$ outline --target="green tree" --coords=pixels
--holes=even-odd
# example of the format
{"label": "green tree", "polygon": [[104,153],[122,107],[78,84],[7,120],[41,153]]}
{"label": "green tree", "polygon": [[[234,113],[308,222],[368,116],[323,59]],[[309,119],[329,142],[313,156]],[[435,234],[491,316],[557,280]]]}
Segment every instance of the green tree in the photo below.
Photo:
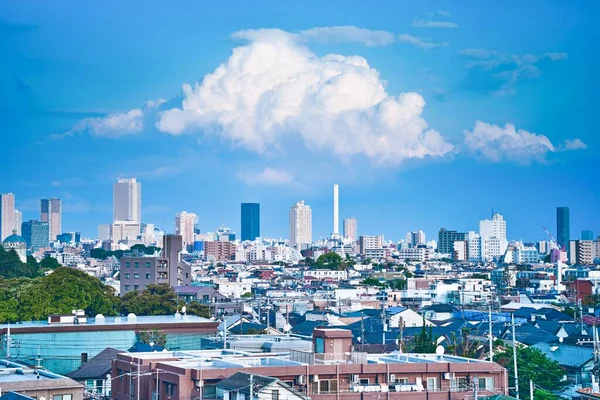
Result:
{"label": "green tree", "polygon": [[106,286],[98,279],[89,275],[82,271],[75,269],[63,267],[58,267],[52,274],[27,281],[16,281],[12,282],[17,288],[15,297],[18,301],[17,312],[17,320],[21,321],[28,320],[44,320],[51,314],[69,314],[75,309],[83,309],[88,316],[93,316],[97,314],[115,315],[119,301],[112,287]]}
{"label": "green tree", "polygon": [[142,291],[132,291],[125,294],[121,299],[120,310],[122,314],[126,314],[133,313],[137,315],[164,315],[175,314],[178,308],[177,296],[173,288],[166,284],[150,284]]}
{"label": "green tree", "polygon": [[0,276],[8,279],[12,278],[25,277],[33,278],[41,275],[41,271],[39,266],[33,257],[28,257],[27,262],[23,263],[14,249],[7,251],[0,245]]}
{"label": "green tree", "polygon": [[345,270],[347,267],[347,263],[343,261],[342,257],[338,254],[334,252],[328,252],[328,253],[321,255],[317,260],[315,267],[321,269],[330,269]]}
{"label": "green tree", "polygon": [[187,314],[194,315],[206,318],[210,318],[210,311],[209,307],[203,304],[201,304],[195,301],[192,301],[186,305],[186,309]]}
{"label": "green tree", "polygon": [[159,329],[153,328],[155,329],[145,330],[140,332],[136,335],[138,342],[150,345],[151,343],[155,346],[165,347],[167,343],[168,338],[166,333]]}
{"label": "green tree", "polygon": [[373,278],[367,278],[362,281],[362,283],[363,285],[368,286],[383,286],[384,284],[377,279]]}
{"label": "green tree", "polygon": [[252,298],[253,296],[254,295],[250,292],[247,292],[243,294],[242,293],[241,298],[242,298],[249,299],[247,298]]}
{"label": "green tree", "polygon": [[[565,372],[556,361],[549,359],[543,352],[536,348],[519,346],[517,349],[517,358],[519,381],[519,392],[522,399],[529,400],[529,381],[532,380],[537,386],[544,390],[536,390],[534,394],[535,398],[541,397],[550,400],[560,399],[560,393],[566,389],[571,383],[563,379]],[[511,386],[514,381],[513,352],[512,348],[507,348],[503,352],[497,353],[494,357],[495,361],[507,369]]]}
{"label": "green tree", "polygon": [[55,258],[51,257],[45,257],[40,263],[40,267],[45,270],[53,270],[60,267],[61,266]]}
{"label": "green tree", "polygon": [[20,315],[21,315],[20,306],[20,294],[30,289],[33,280],[29,278],[23,278],[5,279],[0,277],[0,323],[6,323],[8,322],[13,323],[21,320]]}
{"label": "green tree", "polygon": [[425,325],[425,319],[423,325],[421,332],[414,337],[411,343],[407,346],[410,352],[417,353],[435,353],[437,347],[434,341],[432,333],[432,328],[427,329]]}

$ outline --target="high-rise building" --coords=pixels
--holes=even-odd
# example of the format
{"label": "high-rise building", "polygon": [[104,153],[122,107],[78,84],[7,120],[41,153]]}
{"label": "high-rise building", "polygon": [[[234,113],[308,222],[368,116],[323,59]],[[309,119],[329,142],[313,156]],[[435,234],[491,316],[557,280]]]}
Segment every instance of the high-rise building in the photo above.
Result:
{"label": "high-rise building", "polygon": [[49,224],[46,222],[42,222],[35,220],[31,220],[26,222],[22,223],[22,235],[25,240],[27,244],[28,249],[35,253],[41,249],[49,247]]}
{"label": "high-rise building", "polygon": [[368,250],[375,250],[383,248],[383,242],[384,238],[383,235],[379,235],[375,236],[359,236],[359,250],[362,255],[366,254]]}
{"label": "high-rise building", "polygon": [[421,230],[417,231],[414,231],[407,234],[407,242],[409,242],[411,247],[415,247],[421,244],[425,244],[426,242],[425,233]]}
{"label": "high-rise building", "polygon": [[292,206],[289,213],[290,242],[290,246],[298,248],[306,247],[312,243],[312,212],[310,206],[306,205],[303,201],[299,201]]}
{"label": "high-rise building", "polygon": [[98,225],[98,240],[101,242],[109,240],[111,240],[111,231],[112,225],[108,224],[100,224],[102,225]]}
{"label": "high-rise building", "polygon": [[118,182],[113,184],[113,221],[131,221],[141,223],[141,183],[137,182],[136,178],[118,178]]}
{"label": "high-rise building", "polygon": [[437,251],[441,254],[452,254],[455,250],[454,242],[458,241],[465,242],[468,234],[460,232],[447,230],[442,227],[438,233],[438,246]]}
{"label": "high-rise building", "polygon": [[141,228],[139,223],[134,221],[115,221],[111,226],[111,241],[114,243],[118,243],[121,241],[136,241],[141,234]]}
{"label": "high-rise building", "polygon": [[193,245],[194,241],[194,226],[197,224],[198,218],[196,214],[184,211],[176,214],[175,219],[175,225],[176,235],[180,235],[182,237],[183,245],[184,250],[188,245]]}
{"label": "high-rise building", "polygon": [[353,240],[351,241],[356,241],[358,236],[357,235],[357,223],[356,218],[352,217],[344,219],[343,223],[344,231],[344,238],[349,239]]}
{"label": "high-rise building", "polygon": [[583,230],[581,234],[581,240],[594,240],[594,232],[591,230]]}
{"label": "high-rise building", "polygon": [[22,212],[18,211],[20,210],[15,210],[14,219],[14,225],[17,232],[17,235],[22,235],[21,228],[22,230]]}
{"label": "high-rise building", "polygon": [[332,239],[339,239],[339,185],[335,184],[333,187],[333,226]]}
{"label": "high-rise building", "polygon": [[593,262],[595,257],[594,244],[593,240],[572,240],[569,244],[569,261],[571,264],[582,265],[591,265]]}
{"label": "high-rise building", "polygon": [[15,198],[14,194],[10,193],[0,194],[0,243],[2,241],[13,233],[13,229],[15,229]]}
{"label": "high-rise building", "polygon": [[[481,239],[481,254],[484,261],[489,261],[498,258],[504,254],[508,246],[508,243],[506,233],[506,222],[501,214],[494,213],[491,220],[484,220],[480,221],[480,230],[479,235]],[[486,238],[493,239],[498,239],[496,240],[486,240]]]}
{"label": "high-rise building", "polygon": [[48,223],[49,229],[49,240],[53,241],[57,240],[57,236],[62,233],[62,228],[61,223],[62,213],[61,200],[57,198],[52,198],[48,199],[41,199],[40,221],[43,222]]}
{"label": "high-rise building", "polygon": [[556,221],[557,223],[557,242],[560,248],[564,248],[568,250],[569,246],[570,238],[570,213],[568,207],[557,207]]}
{"label": "high-rise building", "polygon": [[254,241],[258,237],[260,237],[260,203],[241,203],[241,241]]}

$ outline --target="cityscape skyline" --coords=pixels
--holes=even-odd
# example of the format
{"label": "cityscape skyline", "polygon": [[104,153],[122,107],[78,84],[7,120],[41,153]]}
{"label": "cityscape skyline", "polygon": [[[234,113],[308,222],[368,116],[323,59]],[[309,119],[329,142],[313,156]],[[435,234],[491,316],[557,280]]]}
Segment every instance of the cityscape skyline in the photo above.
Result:
{"label": "cityscape skyline", "polygon": [[[512,0],[499,4],[456,5],[441,1],[402,3],[387,0],[377,9],[364,4],[270,4],[271,13],[256,15],[247,6],[225,10],[187,2],[161,10],[148,10],[147,20],[136,22],[139,38],[128,34],[130,27],[125,21],[112,21],[110,16],[136,12],[132,5],[76,4],[69,8],[72,17],[59,23],[50,4],[35,9],[12,0],[0,4],[3,30],[0,47],[10,62],[0,68],[0,111],[6,132],[13,132],[2,145],[7,158],[0,168],[3,179],[0,191],[17,193],[16,209],[23,213],[22,221],[37,219],[40,198],[61,198],[64,231],[79,230],[92,237],[99,223],[112,221],[110,186],[117,176],[135,176],[144,183],[143,219],[174,232],[174,215],[184,209],[199,215],[202,230],[212,230],[225,223],[239,232],[240,202],[260,202],[262,236],[287,237],[287,208],[301,198],[313,207],[313,237],[328,237],[331,233],[331,184],[339,184],[345,198],[340,204],[340,219],[355,215],[361,232],[402,238],[407,231],[422,230],[431,238],[441,227],[462,232],[477,229],[477,222],[496,208],[510,221],[508,236],[532,241],[544,238],[543,225],[555,232],[555,207],[565,205],[571,209],[571,234],[574,238],[583,230],[600,231],[599,192],[587,177],[596,170],[599,137],[594,132],[593,92],[599,61],[589,53],[590,45],[599,41],[591,10],[574,3],[534,5]],[[439,19],[452,28],[432,28],[412,23],[423,18]],[[241,67],[247,69],[249,80],[231,86]],[[503,22],[507,19],[525,27],[517,33]],[[206,24],[195,24],[192,15],[207,15]],[[264,109],[257,106],[259,97],[273,99]],[[71,31],[81,31],[82,42],[72,41]],[[271,86],[263,82],[279,82],[282,96]],[[110,19],[111,35],[100,34]],[[543,22],[537,18],[540,6],[546,11]],[[399,115],[407,116],[406,123],[396,127]],[[315,85],[297,77],[314,76]],[[166,23],[159,36],[154,25]],[[321,10],[320,16],[306,11],[314,7]],[[482,25],[481,15],[495,16]],[[239,106],[226,115],[227,104]],[[295,63],[281,62],[283,53]],[[239,87],[241,93],[221,89]],[[279,101],[290,98],[290,108]],[[255,15],[250,24],[243,17]],[[294,15],[291,20],[276,15]],[[328,79],[333,70],[338,79]]]}

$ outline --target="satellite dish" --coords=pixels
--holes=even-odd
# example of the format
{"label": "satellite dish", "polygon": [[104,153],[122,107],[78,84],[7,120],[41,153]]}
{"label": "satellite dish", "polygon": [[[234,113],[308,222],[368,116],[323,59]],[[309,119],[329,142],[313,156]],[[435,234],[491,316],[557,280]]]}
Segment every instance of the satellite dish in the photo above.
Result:
{"label": "satellite dish", "polygon": [[445,348],[442,346],[440,345],[436,347],[436,354],[439,356],[443,356],[445,352]]}

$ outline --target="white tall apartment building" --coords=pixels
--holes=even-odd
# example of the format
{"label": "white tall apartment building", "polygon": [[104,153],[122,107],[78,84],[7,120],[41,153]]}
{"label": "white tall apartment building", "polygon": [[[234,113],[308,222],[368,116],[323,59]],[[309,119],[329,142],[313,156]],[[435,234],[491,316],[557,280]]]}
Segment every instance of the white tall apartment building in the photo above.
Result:
{"label": "white tall apartment building", "polygon": [[302,201],[299,201],[292,206],[289,213],[290,243],[290,247],[299,248],[312,244],[312,209]]}
{"label": "white tall apartment building", "polygon": [[343,224],[343,231],[344,237],[345,239],[349,239],[353,241],[357,241],[357,225],[356,218],[352,217],[344,219]]}
{"label": "white tall apartment building", "polygon": [[136,178],[118,178],[117,182],[113,184],[113,222],[120,221],[129,221],[141,223],[141,183],[137,182]]}
{"label": "white tall apartment building", "polygon": [[[497,258],[505,254],[508,244],[506,233],[506,222],[501,214],[495,213],[491,220],[484,220],[480,221],[480,231],[479,233],[482,240],[481,243],[481,250],[482,260],[487,261]],[[496,240],[484,240],[487,238],[492,239],[498,239]]]}
{"label": "white tall apartment building", "polygon": [[481,240],[480,235],[475,232],[471,231],[467,235],[467,254],[469,262],[478,262],[482,261],[481,256]]}
{"label": "white tall apartment building", "polygon": [[182,236],[182,240],[184,248],[189,245],[193,245],[194,241],[194,229],[197,224],[198,220],[198,215],[184,211],[176,214],[175,219],[175,226],[176,234]]}
{"label": "white tall apartment building", "polygon": [[49,231],[49,238],[51,242],[56,241],[57,236],[61,234],[62,232],[61,220],[62,212],[61,200],[57,198],[51,198],[49,199],[41,199],[40,218],[40,222],[44,222],[48,223]]}
{"label": "white tall apartment building", "polygon": [[12,234],[13,229],[15,229],[15,195],[12,193],[0,194],[0,241],[1,243],[4,239]]}
{"label": "white tall apartment building", "polygon": [[373,250],[382,249],[383,247],[384,235],[370,236],[359,236],[359,250],[361,254],[366,255],[368,250]]}

